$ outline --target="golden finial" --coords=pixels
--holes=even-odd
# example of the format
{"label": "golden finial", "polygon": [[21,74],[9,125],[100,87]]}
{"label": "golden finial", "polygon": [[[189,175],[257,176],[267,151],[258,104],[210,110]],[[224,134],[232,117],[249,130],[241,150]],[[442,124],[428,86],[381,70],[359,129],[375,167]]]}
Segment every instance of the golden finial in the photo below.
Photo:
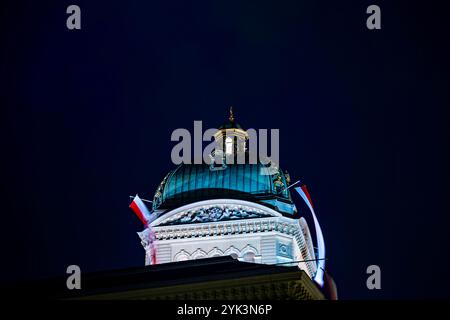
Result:
{"label": "golden finial", "polygon": [[234,120],[233,108],[234,107],[230,106],[229,119],[230,122],[233,122]]}

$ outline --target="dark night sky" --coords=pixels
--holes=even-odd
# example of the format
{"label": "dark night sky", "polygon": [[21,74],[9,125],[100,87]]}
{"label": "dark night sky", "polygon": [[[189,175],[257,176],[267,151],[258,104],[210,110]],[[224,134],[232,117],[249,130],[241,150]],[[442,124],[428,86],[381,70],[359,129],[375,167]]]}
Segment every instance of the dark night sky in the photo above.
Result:
{"label": "dark night sky", "polygon": [[[0,14],[1,198],[1,282],[26,280],[65,274],[66,265],[79,264],[83,272],[144,265],[144,252],[136,234],[142,228],[128,207],[130,194],[151,198],[159,182],[170,168],[171,132],[178,127],[192,130],[193,120],[202,120],[206,128],[217,127],[226,119],[229,105],[233,105],[239,122],[247,128],[280,128],[281,166],[289,171],[294,181],[300,178],[309,186],[326,238],[330,271],[336,280],[341,298],[449,298],[450,243],[449,220],[449,141],[450,73],[449,18],[443,1],[276,1],[125,1],[2,1]],[[66,27],[66,6],[75,3],[82,9],[82,31],[69,31]],[[365,289],[367,265],[378,264],[382,272],[382,290],[376,292]],[[382,30],[370,31],[365,27],[367,5],[378,4],[382,11]]]}

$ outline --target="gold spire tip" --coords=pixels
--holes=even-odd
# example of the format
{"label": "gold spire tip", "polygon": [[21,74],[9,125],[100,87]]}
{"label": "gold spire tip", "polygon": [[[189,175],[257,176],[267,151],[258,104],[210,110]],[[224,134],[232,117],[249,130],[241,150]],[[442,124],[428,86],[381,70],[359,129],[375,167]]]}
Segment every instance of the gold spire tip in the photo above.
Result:
{"label": "gold spire tip", "polygon": [[229,121],[233,122],[234,120],[233,108],[234,107],[230,106],[229,117]]}

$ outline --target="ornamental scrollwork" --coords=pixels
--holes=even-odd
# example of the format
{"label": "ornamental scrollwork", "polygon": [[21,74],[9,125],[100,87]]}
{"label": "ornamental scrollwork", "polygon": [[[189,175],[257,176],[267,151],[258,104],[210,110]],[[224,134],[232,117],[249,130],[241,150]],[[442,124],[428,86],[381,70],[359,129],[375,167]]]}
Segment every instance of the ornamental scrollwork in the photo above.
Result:
{"label": "ornamental scrollwork", "polygon": [[243,219],[272,217],[270,216],[272,215],[262,212],[251,211],[240,208],[222,208],[217,206],[215,207],[203,208],[193,211],[187,211],[184,215],[177,219],[161,223],[161,226],[168,225],[212,222]]}

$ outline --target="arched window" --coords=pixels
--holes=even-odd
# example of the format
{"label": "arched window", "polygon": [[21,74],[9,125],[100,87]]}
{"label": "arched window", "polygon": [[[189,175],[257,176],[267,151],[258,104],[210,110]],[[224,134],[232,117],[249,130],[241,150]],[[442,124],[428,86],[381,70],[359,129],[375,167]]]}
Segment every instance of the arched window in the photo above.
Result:
{"label": "arched window", "polygon": [[219,257],[224,255],[223,251],[222,251],[216,247],[214,248],[208,253],[208,257]]}
{"label": "arched window", "polygon": [[177,257],[176,261],[185,261],[189,260],[189,257],[186,255],[181,255]]}
{"label": "arched window", "polygon": [[252,252],[248,252],[244,254],[243,259],[245,262],[249,262],[254,263],[255,261],[255,254]]}
{"label": "arched window", "polygon": [[240,255],[240,251],[235,247],[234,246],[230,246],[224,253],[224,255],[228,255],[232,257],[234,259],[238,259],[238,258]]}
{"label": "arched window", "polygon": [[175,255],[174,260],[175,261],[183,261],[190,260],[190,258],[188,252],[187,252],[183,250],[182,250],[177,254]]}
{"label": "arched window", "polygon": [[191,255],[191,259],[200,259],[205,258],[207,257],[207,253],[204,251],[200,249],[198,249]]}

